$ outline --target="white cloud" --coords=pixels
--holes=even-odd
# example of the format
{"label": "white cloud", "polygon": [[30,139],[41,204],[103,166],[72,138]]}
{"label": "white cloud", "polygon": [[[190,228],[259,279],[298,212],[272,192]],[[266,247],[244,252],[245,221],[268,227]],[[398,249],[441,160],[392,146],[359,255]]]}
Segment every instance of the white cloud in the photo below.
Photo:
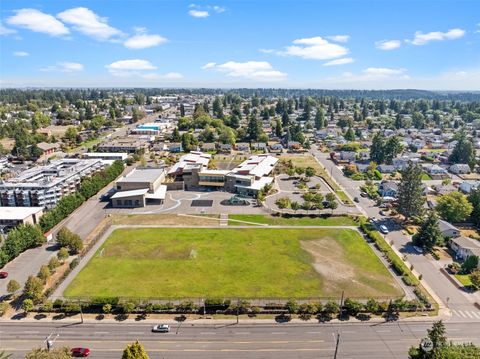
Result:
{"label": "white cloud", "polygon": [[353,58],[347,57],[349,58],[341,58],[329,61],[323,64],[323,66],[329,66],[342,65],[354,62]]}
{"label": "white cloud", "polygon": [[327,38],[331,40],[336,42],[340,42],[344,43],[348,42],[348,41],[350,37],[349,35],[335,35],[333,36],[328,36]]}
{"label": "white cloud", "polygon": [[441,32],[437,31],[435,32],[423,33],[420,31],[416,32],[413,40],[406,40],[414,45],[424,45],[431,41],[440,41],[457,39],[463,37],[465,34],[465,30],[457,28],[451,29],[446,32]]}
{"label": "white cloud", "polygon": [[226,11],[226,9],[224,7],[215,5],[216,6],[213,6],[214,11],[218,13],[222,13]]}
{"label": "white cloud", "polygon": [[217,65],[216,64],[215,62],[210,62],[201,67],[203,69],[208,69],[213,68]]}
{"label": "white cloud", "polygon": [[49,72],[53,71],[64,72],[70,73],[83,71],[84,67],[83,64],[72,62],[59,62],[55,65],[42,68],[41,71]]}
{"label": "white cloud", "polygon": [[188,14],[193,17],[198,18],[205,18],[209,16],[209,12],[204,10],[197,10],[191,9],[193,10],[189,10]]}
{"label": "white cloud", "polygon": [[0,35],[8,35],[13,34],[18,32],[14,29],[12,29],[5,27],[0,21]]}
{"label": "white cloud", "polygon": [[297,39],[293,41],[293,45],[286,47],[285,51],[278,52],[279,54],[300,57],[305,59],[324,60],[334,59],[346,55],[349,51],[348,49],[340,45],[332,43],[320,37]]}
{"label": "white cloud", "polygon": [[152,64],[148,60],[138,59],[131,59],[129,60],[121,60],[117,61],[105,66],[110,73],[115,76],[125,77],[132,76],[151,76],[151,74],[146,72],[147,71],[155,70],[158,68]]}
{"label": "white cloud", "polygon": [[229,77],[238,77],[258,81],[279,81],[283,80],[288,76],[285,73],[275,70],[270,63],[262,61],[256,61],[240,62],[230,61],[223,64],[208,63],[201,68],[206,69],[211,69],[225,74]]}
{"label": "white cloud", "polygon": [[15,51],[14,50],[13,55],[19,57],[24,57],[29,56],[29,53],[24,51]]}
{"label": "white cloud", "polygon": [[272,53],[273,53],[277,50],[271,49],[267,49],[261,48],[260,50],[259,48],[259,52],[267,54]]}
{"label": "white cloud", "polygon": [[150,35],[148,34],[138,34],[129,38],[124,42],[124,46],[131,49],[142,49],[157,46],[166,42],[167,42],[167,39],[159,35],[155,34]]}
{"label": "white cloud", "polygon": [[369,67],[371,68],[364,69],[362,72],[367,75],[376,76],[385,76],[400,75],[405,73],[407,69],[399,68],[385,68]]}
{"label": "white cloud", "polygon": [[184,76],[181,74],[177,72],[171,72],[161,75],[161,78],[166,79],[172,80],[183,79]]}
{"label": "white cloud", "polygon": [[15,15],[8,18],[7,21],[8,24],[28,29],[35,32],[45,33],[54,36],[60,36],[69,34],[68,28],[61,22],[51,15],[42,12],[35,9],[23,9],[17,10]]}
{"label": "white cloud", "polygon": [[399,40],[381,40],[383,41],[379,41],[375,42],[376,49],[377,48],[383,50],[392,50],[400,47],[401,45],[401,41]]}
{"label": "white cloud", "polygon": [[66,23],[72,25],[75,30],[93,38],[104,41],[116,36],[122,35],[122,31],[108,25],[108,18],[101,17],[89,9],[84,7],[78,7],[76,8],[68,9],[58,14],[57,17]]}

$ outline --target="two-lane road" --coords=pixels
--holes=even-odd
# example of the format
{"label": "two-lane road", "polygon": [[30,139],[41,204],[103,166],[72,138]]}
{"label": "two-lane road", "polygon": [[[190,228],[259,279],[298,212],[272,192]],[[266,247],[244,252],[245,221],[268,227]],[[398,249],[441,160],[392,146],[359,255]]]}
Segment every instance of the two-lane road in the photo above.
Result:
{"label": "two-lane road", "polygon": [[[332,358],[335,348],[335,334],[340,333],[338,358],[372,359],[399,358],[405,359],[409,347],[417,344],[426,334],[426,330],[432,324],[423,322],[316,324],[268,324],[194,325],[185,323],[179,327],[176,323],[169,334],[151,333],[149,324],[144,323],[74,324],[48,323],[10,323],[1,324],[0,347],[8,352],[14,353],[12,358],[22,358],[27,351],[35,347],[44,346],[44,340],[51,333],[58,334],[55,346],[82,346],[90,348],[92,358],[119,358],[125,346],[137,338],[142,342],[151,358],[286,358]],[[480,345],[480,322],[467,325],[459,323],[447,323],[447,333],[449,338],[457,342],[473,342]]]}
{"label": "two-lane road", "polygon": [[[480,310],[473,305],[476,301],[480,303],[480,294],[476,293],[467,293],[458,289],[440,272],[441,264],[432,259],[431,257],[416,253],[412,248],[410,236],[403,234],[399,229],[394,229],[385,237],[389,242],[393,242],[394,247],[398,249],[414,267],[417,272],[422,274],[424,280],[433,290],[445,305],[452,309],[452,313],[455,318],[470,320],[480,320]],[[357,197],[359,201],[356,206],[365,216],[378,218],[385,222],[387,219],[379,214],[380,210],[371,199],[360,196],[360,187],[364,181],[354,181],[344,176],[342,172],[329,157],[329,154],[320,152],[316,150],[311,150],[313,154],[337,182],[352,198]]]}

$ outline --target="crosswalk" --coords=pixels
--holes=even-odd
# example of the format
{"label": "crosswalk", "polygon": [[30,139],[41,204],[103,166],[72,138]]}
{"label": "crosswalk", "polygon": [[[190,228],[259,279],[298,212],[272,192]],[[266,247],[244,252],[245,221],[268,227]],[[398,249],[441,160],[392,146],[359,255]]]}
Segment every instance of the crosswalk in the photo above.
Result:
{"label": "crosswalk", "polygon": [[455,317],[466,319],[472,319],[472,320],[476,319],[480,320],[480,311],[464,310],[454,310],[453,308],[452,313]]}

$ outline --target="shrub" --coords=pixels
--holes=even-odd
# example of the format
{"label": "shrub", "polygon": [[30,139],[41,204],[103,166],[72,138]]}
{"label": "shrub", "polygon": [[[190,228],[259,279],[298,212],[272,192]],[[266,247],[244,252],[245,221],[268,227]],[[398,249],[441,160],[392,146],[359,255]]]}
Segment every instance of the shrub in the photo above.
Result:
{"label": "shrub", "polygon": [[43,284],[45,284],[47,280],[51,275],[51,273],[49,267],[46,265],[42,265],[37,275],[37,276],[41,281],[42,279]]}
{"label": "shrub", "polygon": [[25,284],[23,293],[25,297],[25,298],[30,299],[34,302],[40,302],[42,298],[43,286],[42,280],[38,278],[33,276],[29,276]]}
{"label": "shrub", "polygon": [[70,269],[72,270],[79,264],[80,260],[79,258],[75,258],[74,261],[73,259],[69,266]]}
{"label": "shrub", "polygon": [[48,268],[53,272],[56,268],[60,266],[60,262],[58,258],[56,257],[52,257],[49,262],[48,264]]}
{"label": "shrub", "polygon": [[297,313],[299,307],[297,302],[296,301],[296,300],[291,299],[290,301],[289,299],[285,305],[285,309],[289,312],[287,313],[293,314]]}
{"label": "shrub", "polygon": [[104,305],[103,304],[102,311],[105,314],[109,314],[112,310],[112,305],[108,303]]}
{"label": "shrub", "polygon": [[61,261],[63,262],[65,260],[69,257],[69,253],[67,248],[63,247],[62,247],[57,254],[57,258]]}
{"label": "shrub", "polygon": [[39,309],[42,312],[52,312],[53,310],[53,305],[52,301],[48,300],[44,300]]}
{"label": "shrub", "polygon": [[0,317],[2,317],[7,311],[9,307],[10,306],[8,302],[4,301],[3,301],[1,302],[0,303]]}
{"label": "shrub", "polygon": [[80,237],[72,232],[66,227],[62,227],[59,231],[56,236],[58,244],[62,247],[68,248],[69,252],[72,254],[78,254],[83,247],[83,243]]}
{"label": "shrub", "polygon": [[335,302],[333,301],[328,301],[324,307],[324,310],[325,314],[329,315],[329,316],[340,313],[339,312],[339,305]]}
{"label": "shrub", "polygon": [[347,314],[352,316],[356,316],[360,313],[359,312],[363,310],[363,306],[360,302],[347,298],[344,303],[344,309],[346,310]]}

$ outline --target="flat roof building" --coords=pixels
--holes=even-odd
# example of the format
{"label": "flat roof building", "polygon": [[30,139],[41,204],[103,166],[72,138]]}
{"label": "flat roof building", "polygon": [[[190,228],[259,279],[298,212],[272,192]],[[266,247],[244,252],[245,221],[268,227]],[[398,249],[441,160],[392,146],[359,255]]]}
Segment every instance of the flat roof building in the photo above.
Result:
{"label": "flat roof building", "polygon": [[38,224],[40,218],[43,214],[43,207],[0,207],[0,230],[4,233],[13,228],[19,225],[24,224],[31,224],[33,225]]}
{"label": "flat roof building", "polygon": [[63,196],[76,192],[80,185],[82,178],[91,176],[98,171],[103,169],[104,165],[101,160],[95,159],[64,159],[53,161],[48,165],[35,167],[22,172],[19,176],[12,178],[7,181],[0,181],[0,200],[1,206],[16,207],[35,207],[50,208],[54,207]]}
{"label": "flat roof building", "polygon": [[166,195],[166,186],[161,184],[165,180],[166,172],[164,168],[136,168],[116,182],[116,188],[117,192],[111,197],[111,202],[113,207],[142,207],[146,206],[147,202],[154,202],[163,203]]}

